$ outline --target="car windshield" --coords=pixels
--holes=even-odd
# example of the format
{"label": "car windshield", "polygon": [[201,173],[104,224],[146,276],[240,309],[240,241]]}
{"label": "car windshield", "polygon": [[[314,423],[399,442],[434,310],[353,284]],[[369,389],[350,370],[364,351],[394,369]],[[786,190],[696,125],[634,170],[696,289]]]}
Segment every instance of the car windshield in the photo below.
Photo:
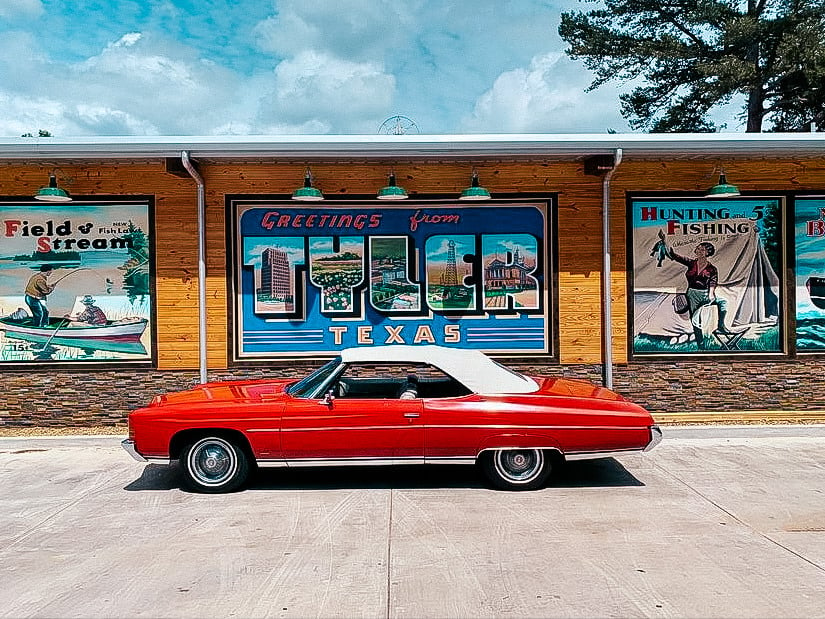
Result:
{"label": "car windshield", "polygon": [[323,385],[328,380],[341,364],[341,358],[337,357],[313,372],[300,381],[291,385],[287,389],[287,393],[295,397],[310,398],[317,397],[318,392]]}

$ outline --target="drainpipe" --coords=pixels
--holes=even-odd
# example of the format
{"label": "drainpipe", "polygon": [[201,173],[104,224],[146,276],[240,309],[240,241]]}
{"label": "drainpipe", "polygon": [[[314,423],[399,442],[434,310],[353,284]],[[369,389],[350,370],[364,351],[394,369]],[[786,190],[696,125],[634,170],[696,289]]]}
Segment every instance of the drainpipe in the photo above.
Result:
{"label": "drainpipe", "polygon": [[622,148],[616,148],[614,155],[613,167],[607,172],[603,179],[603,242],[602,301],[604,321],[603,328],[603,383],[606,388],[613,389],[612,335],[613,337],[612,322],[611,271],[610,207],[610,182],[612,177],[622,160]]}
{"label": "drainpipe", "polygon": [[206,277],[205,254],[206,235],[205,226],[205,186],[202,178],[192,163],[188,151],[181,151],[181,160],[184,167],[197,185],[198,229],[198,319],[199,333],[198,337],[199,351],[199,380],[201,384],[207,383],[207,349],[206,308]]}

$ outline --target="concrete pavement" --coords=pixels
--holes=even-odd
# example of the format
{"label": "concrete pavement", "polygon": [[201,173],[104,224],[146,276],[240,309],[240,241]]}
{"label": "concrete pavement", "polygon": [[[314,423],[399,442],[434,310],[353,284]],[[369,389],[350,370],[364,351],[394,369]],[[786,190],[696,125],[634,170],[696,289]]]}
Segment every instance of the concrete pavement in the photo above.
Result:
{"label": "concrete pavement", "polygon": [[665,428],[665,441],[650,454],[571,463],[553,485],[538,492],[508,493],[488,489],[472,467],[267,470],[260,473],[246,491],[230,495],[208,496],[182,492],[177,470],[131,461],[115,437],[0,438],[0,617],[802,617],[825,617],[825,426],[720,427]]}

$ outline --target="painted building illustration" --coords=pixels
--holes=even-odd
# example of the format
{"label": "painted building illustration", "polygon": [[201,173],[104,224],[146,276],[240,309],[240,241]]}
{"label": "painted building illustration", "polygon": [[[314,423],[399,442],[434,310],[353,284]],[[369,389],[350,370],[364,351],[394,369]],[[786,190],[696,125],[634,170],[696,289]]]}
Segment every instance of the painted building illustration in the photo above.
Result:
{"label": "painted building illustration", "polygon": [[289,261],[286,252],[276,248],[266,248],[261,255],[261,285],[258,291],[258,295],[273,300],[292,302],[292,292]]}
{"label": "painted building illustration", "polygon": [[488,289],[518,291],[530,288],[532,284],[529,274],[533,269],[533,265],[528,265],[517,247],[513,253],[513,263],[506,262],[498,256],[488,262],[485,267],[485,281]]}

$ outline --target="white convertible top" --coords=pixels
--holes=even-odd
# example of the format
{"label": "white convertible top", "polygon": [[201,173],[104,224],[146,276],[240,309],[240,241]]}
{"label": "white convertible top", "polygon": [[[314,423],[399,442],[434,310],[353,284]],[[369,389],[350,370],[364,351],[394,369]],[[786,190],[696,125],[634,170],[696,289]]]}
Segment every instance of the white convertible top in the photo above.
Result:
{"label": "white convertible top", "polygon": [[530,378],[523,376],[500,365],[479,351],[428,345],[422,346],[400,345],[389,345],[385,346],[350,348],[341,351],[341,358],[344,363],[368,362],[372,363],[393,362],[426,363],[438,368],[461,383],[473,392],[484,395],[518,393],[531,393],[538,390],[538,384]]}

